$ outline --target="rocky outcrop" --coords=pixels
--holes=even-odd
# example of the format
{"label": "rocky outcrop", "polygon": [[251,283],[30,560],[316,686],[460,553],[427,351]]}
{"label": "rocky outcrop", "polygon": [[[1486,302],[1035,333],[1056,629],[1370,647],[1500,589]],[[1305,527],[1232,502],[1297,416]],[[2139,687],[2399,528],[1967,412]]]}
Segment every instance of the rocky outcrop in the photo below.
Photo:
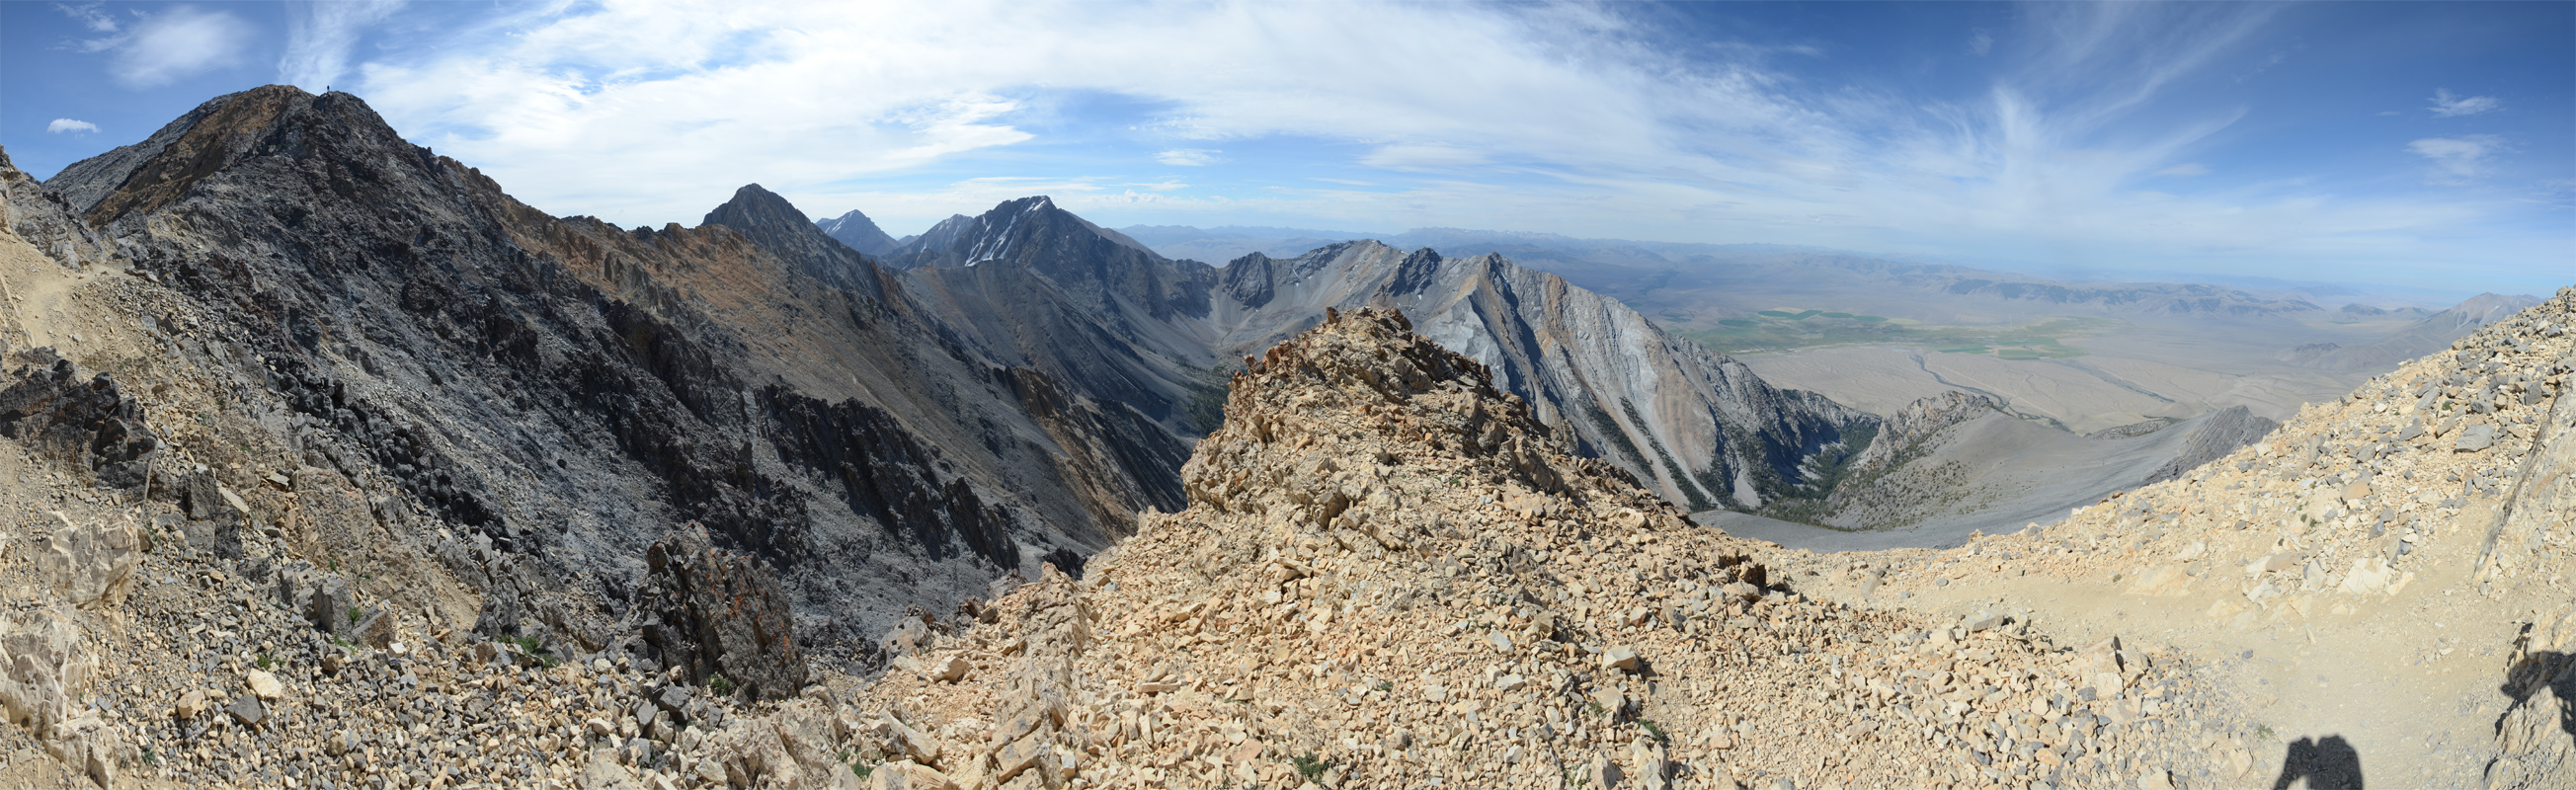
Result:
{"label": "rocky outcrop", "polygon": [[103,372],[81,381],[73,364],[42,348],[16,355],[22,363],[8,374],[13,381],[0,392],[0,436],[17,439],[33,449],[62,459],[85,471],[102,487],[124,489],[144,486],[150,461],[162,449],[160,440],[142,421],[137,403],[121,391],[117,383]]}
{"label": "rocky outcrop", "polygon": [[2275,421],[2254,415],[2246,406],[2238,405],[2210,413],[2199,419],[2175,457],[2147,477],[2141,485],[2180,478],[2209,463],[2232,453],[2237,449],[2260,440],[2279,426]]}
{"label": "rocky outcrop", "polygon": [[792,697],[806,685],[808,671],[793,632],[793,617],[773,570],[751,557],[713,548],[703,530],[689,524],[648,549],[646,575],[637,587],[636,628],[649,650],[645,658],[682,671],[690,682],[749,699],[783,699]]}
{"label": "rocky outcrop", "polygon": [[51,514],[56,523],[47,540],[46,552],[38,556],[37,564],[49,581],[74,605],[88,607],[113,607],[122,603],[131,592],[144,543],[140,530],[128,522],[76,522],[57,510]]}
{"label": "rocky outcrop", "polygon": [[14,167],[4,151],[0,151],[0,224],[55,264],[77,270],[110,262],[114,251],[98,237],[96,231],[80,220],[66,197],[46,190],[42,184]]}
{"label": "rocky outcrop", "polygon": [[11,722],[48,736],[76,716],[88,694],[89,684],[99,668],[95,653],[86,645],[75,617],[71,612],[39,609],[11,614],[0,625],[0,691],[0,711],[4,711]]}
{"label": "rocky outcrop", "polygon": [[1925,449],[1919,445],[1947,428],[1987,415],[2004,411],[2004,404],[1993,396],[1953,390],[1909,404],[1882,421],[1877,435],[1867,448],[1852,457],[1849,466],[1851,473],[1864,475],[1878,473],[1900,466],[1913,457],[1919,457]]}

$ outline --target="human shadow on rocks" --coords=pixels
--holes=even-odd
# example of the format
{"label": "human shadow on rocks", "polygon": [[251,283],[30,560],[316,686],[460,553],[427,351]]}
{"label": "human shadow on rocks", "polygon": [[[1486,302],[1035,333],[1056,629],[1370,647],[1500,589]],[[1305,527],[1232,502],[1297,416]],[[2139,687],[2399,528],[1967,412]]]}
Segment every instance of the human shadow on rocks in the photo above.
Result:
{"label": "human shadow on rocks", "polygon": [[2304,779],[2307,790],[2363,790],[2365,785],[2357,751],[2341,735],[2328,735],[2321,739],[2301,738],[2289,745],[2284,758],[2282,771],[2272,786],[2273,790],[2288,790]]}
{"label": "human shadow on rocks", "polygon": [[[2513,662],[2499,690],[2514,700],[2507,708],[2506,716],[2530,703],[2533,697],[2545,690],[2557,697],[2560,712],[2559,723],[2562,730],[2576,736],[2576,654],[2546,650],[2522,654],[2520,659]],[[2498,727],[2504,726],[2504,716],[2499,716]],[[2528,633],[2530,626],[2526,624],[2523,629]],[[2527,635],[2517,641],[2528,639]]]}

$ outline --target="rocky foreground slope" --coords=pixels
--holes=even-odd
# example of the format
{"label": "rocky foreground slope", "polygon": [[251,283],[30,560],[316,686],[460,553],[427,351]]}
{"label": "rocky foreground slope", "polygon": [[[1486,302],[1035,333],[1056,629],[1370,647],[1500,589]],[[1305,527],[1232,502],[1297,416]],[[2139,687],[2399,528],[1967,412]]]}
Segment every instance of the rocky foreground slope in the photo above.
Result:
{"label": "rocky foreground slope", "polygon": [[2115,632],[2154,638],[2210,665],[2210,675],[2278,738],[2259,756],[2286,781],[2305,775],[2316,786],[2576,787],[2576,726],[2576,607],[2569,604],[2576,554],[2576,408],[2565,395],[2576,369],[2576,288],[2488,325],[2437,354],[2413,360],[2335,402],[2310,405],[2268,437],[2182,477],[2105,499],[2052,524],[1975,540],[1956,550],[1817,557],[1817,593],[1829,598],[1953,614],[1993,607],[2029,614],[2073,639]]}
{"label": "rocky foreground slope", "polygon": [[1517,399],[1495,391],[1488,369],[1411,333],[1398,313],[1345,313],[1250,362],[1233,387],[1226,426],[1201,443],[1186,472],[1192,504],[1180,513],[1147,517],[1136,535],[1092,562],[1083,580],[1052,575],[983,607],[961,629],[925,632],[895,669],[854,695],[890,787],[1449,787],[2022,786],[2122,786],[2139,777],[2240,776],[2249,765],[2230,706],[2177,657],[2106,639],[2075,650],[2002,615],[1937,620],[1816,601],[1762,559],[1767,547],[1686,525],[1679,512],[1612,465],[1573,456]]}

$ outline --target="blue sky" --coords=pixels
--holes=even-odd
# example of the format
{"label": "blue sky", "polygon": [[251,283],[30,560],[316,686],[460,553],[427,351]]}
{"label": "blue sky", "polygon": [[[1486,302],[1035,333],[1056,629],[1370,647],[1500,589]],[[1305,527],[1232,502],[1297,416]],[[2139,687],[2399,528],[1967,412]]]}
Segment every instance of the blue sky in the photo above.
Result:
{"label": "blue sky", "polygon": [[898,235],[1017,196],[1042,193],[1102,224],[1264,225],[1393,231],[1440,225],[1652,240],[1813,245],[2038,271],[2197,272],[2543,294],[2576,280],[2576,3],[1779,3],[1609,4],[457,2],[0,3],[0,145],[36,176],[147,134],[207,97],[275,81],[358,93],[412,140],[479,167],[539,209],[631,224],[692,223],[746,181],[764,183],[819,218],[858,208]]}

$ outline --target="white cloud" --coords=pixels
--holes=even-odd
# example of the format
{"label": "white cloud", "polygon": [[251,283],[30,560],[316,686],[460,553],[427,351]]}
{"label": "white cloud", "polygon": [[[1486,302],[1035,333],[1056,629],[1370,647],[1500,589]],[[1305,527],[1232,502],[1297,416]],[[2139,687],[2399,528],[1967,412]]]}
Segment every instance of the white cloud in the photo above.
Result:
{"label": "white cloud", "polygon": [[1382,145],[1359,159],[1362,164],[1383,169],[1413,171],[1457,169],[1487,164],[1488,158],[1480,152],[1444,144]]}
{"label": "white cloud", "polygon": [[1223,161],[1216,156],[1221,151],[1213,149],[1169,149],[1155,155],[1156,161],[1164,164],[1178,166],[1207,166]]}
{"label": "white cloud", "polygon": [[2490,171],[2489,159],[2507,149],[2504,139],[2494,135],[2477,134],[2450,138],[2429,138],[2409,142],[2409,150],[2432,161],[2434,181],[2441,183],[2458,183],[2486,174]]}
{"label": "white cloud", "polygon": [[98,126],[89,122],[66,118],[58,118],[51,121],[47,127],[47,132],[57,134],[69,132],[88,133],[95,133],[101,130]]}
{"label": "white cloud", "polygon": [[103,5],[100,1],[76,5],[57,3],[54,6],[58,11],[79,22],[91,32],[102,33],[114,33],[119,31],[121,25],[114,17],[100,10]]}
{"label": "white cloud", "polygon": [[2195,177],[2209,174],[2211,170],[2206,165],[2198,163],[2184,163],[2156,171],[2154,175],[2164,177]]}
{"label": "white cloud", "polygon": [[2486,96],[2454,97],[2447,89],[2437,89],[2437,93],[2431,100],[2433,114],[2438,117],[2454,117],[2476,115],[2501,108],[2501,101],[2494,97]]}
{"label": "white cloud", "polygon": [[[478,166],[536,207],[636,224],[691,220],[754,180],[812,206],[856,206],[891,226],[981,211],[1006,198],[1045,193],[1074,206],[1184,218],[1306,217],[1342,226],[1455,225],[1630,238],[1755,241],[1958,254],[2020,249],[2039,259],[2083,249],[2145,260],[2231,254],[2263,260],[2397,254],[2426,233],[2480,217],[2480,205],[2341,194],[2310,179],[2209,185],[2182,196],[2139,192],[2144,178],[2182,176],[2242,110],[2177,115],[2162,101],[2182,79],[2226,68],[2278,8],[2245,4],[2040,4],[2027,9],[2023,29],[1992,35],[2023,50],[1983,97],[1947,104],[1855,88],[1824,90],[1763,66],[1770,53],[1680,54],[1623,5],[1351,4],[1029,4],[990,0],[913,4],[615,0],[502,7],[500,16],[357,66],[369,101],[414,140]],[[1340,168],[1289,173],[1263,187],[1158,189],[1115,174],[1030,181],[966,179],[965,163],[989,163],[997,175],[1049,173],[1045,145],[1088,145],[1114,131],[1173,167],[1241,140],[1292,141]],[[1135,112],[1105,127],[1069,115],[1105,96]]]}
{"label": "white cloud", "polygon": [[1991,34],[1981,29],[1976,31],[1969,43],[1968,50],[1971,54],[1982,57],[1990,54],[1992,48],[1995,41]]}
{"label": "white cloud", "polygon": [[333,85],[347,68],[350,55],[362,30],[401,9],[405,0],[308,0],[290,4],[287,10],[288,42],[278,67],[281,82],[292,84],[317,93]]}
{"label": "white cloud", "polygon": [[[186,76],[238,64],[255,30],[230,12],[202,10],[192,6],[177,5],[140,18],[121,35],[83,41],[83,51],[112,51],[109,72],[116,81],[130,88],[148,88],[166,84]],[[115,32],[112,27],[101,32]]]}

